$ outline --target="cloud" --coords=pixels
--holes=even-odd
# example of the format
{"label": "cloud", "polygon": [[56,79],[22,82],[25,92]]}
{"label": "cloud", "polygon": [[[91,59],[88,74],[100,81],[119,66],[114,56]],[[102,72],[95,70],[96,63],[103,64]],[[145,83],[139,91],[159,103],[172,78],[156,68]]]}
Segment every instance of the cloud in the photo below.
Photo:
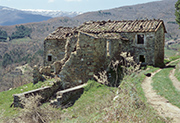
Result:
{"label": "cloud", "polygon": [[64,1],[71,2],[79,2],[83,0],[66,0]]}
{"label": "cloud", "polygon": [[56,1],[54,0],[48,0],[48,3],[52,3]]}

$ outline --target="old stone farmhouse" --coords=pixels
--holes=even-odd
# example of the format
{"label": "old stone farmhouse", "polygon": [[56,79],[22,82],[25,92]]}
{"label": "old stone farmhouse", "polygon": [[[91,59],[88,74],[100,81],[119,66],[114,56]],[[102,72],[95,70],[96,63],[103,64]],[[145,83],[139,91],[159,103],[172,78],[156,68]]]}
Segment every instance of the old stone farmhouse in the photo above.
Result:
{"label": "old stone farmhouse", "polygon": [[[162,20],[136,20],[116,21],[112,21],[102,21],[92,22],[94,21],[87,22],[75,28],[65,27],[60,27],[46,38],[44,42],[44,66],[50,66],[49,69],[57,75],[64,82],[70,83],[72,87],[73,86],[78,85],[85,82],[89,79],[93,78],[93,74],[106,69],[110,61],[114,58],[118,58],[121,52],[129,52],[133,56],[135,61],[150,65],[159,66],[163,65],[164,55],[164,51],[165,35],[166,31],[164,23]],[[43,73],[42,71],[39,73]]]}

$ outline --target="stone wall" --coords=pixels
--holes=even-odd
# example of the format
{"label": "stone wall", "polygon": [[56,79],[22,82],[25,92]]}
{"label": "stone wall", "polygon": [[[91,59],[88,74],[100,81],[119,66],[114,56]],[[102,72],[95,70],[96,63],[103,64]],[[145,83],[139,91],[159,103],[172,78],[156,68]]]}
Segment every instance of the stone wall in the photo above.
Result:
{"label": "stone wall", "polygon": [[69,82],[73,85],[71,86],[79,85],[79,84],[87,82],[87,80],[93,78],[93,74],[105,69],[106,66],[107,68],[106,57],[106,40],[104,39],[94,38],[93,36],[83,33],[80,32],[78,36],[78,41],[76,47],[76,51],[72,52],[70,57],[63,66],[61,71],[59,74],[59,75],[62,80],[62,81]]}
{"label": "stone wall", "polygon": [[18,94],[14,94],[13,96],[14,98],[14,100],[13,104],[14,102],[14,107],[19,107],[23,108],[23,106],[22,102],[26,103],[25,100],[26,102],[26,98],[28,98],[30,96],[40,95],[42,97],[41,101],[43,102],[47,100],[49,100],[49,98],[53,96],[53,95],[57,90],[62,89],[62,83],[60,81],[56,81],[52,86],[48,86],[46,87],[40,88],[30,91]]}
{"label": "stone wall", "polygon": [[145,64],[152,65],[154,64],[154,40],[155,40],[153,32],[146,32],[148,33],[143,33],[144,35],[144,44],[137,44],[137,35],[136,33],[135,45],[135,49],[134,53],[135,51],[136,62],[140,62],[139,57],[141,56],[139,55],[144,55],[145,57]]}
{"label": "stone wall", "polygon": [[[65,49],[66,39],[61,39],[56,40],[45,40],[44,43],[44,66],[49,66],[55,62],[56,60],[60,60],[64,57],[65,53]],[[48,56],[51,56],[52,57],[51,61],[48,61]]]}
{"label": "stone wall", "polygon": [[83,92],[84,90],[84,88],[87,84],[88,83],[81,85],[71,88],[64,90],[58,91],[56,94],[56,98],[55,100],[51,100],[51,103],[50,104],[55,106],[56,107],[63,106],[67,104],[68,104],[69,101],[73,102],[79,98]]}
{"label": "stone wall", "polygon": [[67,39],[66,42],[64,54],[65,52],[65,54],[63,59],[55,61],[52,65],[54,67],[54,71],[56,75],[57,74],[61,71],[62,67],[69,58],[72,52],[76,51],[77,36],[76,35],[72,37]]}
{"label": "stone wall", "polygon": [[[131,54],[131,55],[135,57],[134,58],[135,62],[139,63],[139,57],[140,55],[144,55],[145,57],[145,63],[151,65],[155,64],[154,63],[154,49],[155,37],[155,33],[153,32],[147,32],[145,33],[123,33],[121,34],[129,40],[130,41],[122,41],[121,45],[122,49],[121,51],[123,52],[127,52]],[[137,35],[139,34],[143,34],[144,36],[144,44],[138,44],[137,41]]]}
{"label": "stone wall", "polygon": [[155,41],[155,51],[154,56],[155,62],[155,66],[164,66],[164,49],[165,41],[164,43],[165,37],[165,35],[163,25],[160,26],[160,27],[155,34],[156,34]]}
{"label": "stone wall", "polygon": [[[134,58],[135,62],[140,62],[140,56],[143,56],[145,60],[144,64],[153,65],[158,65],[163,63],[164,55],[164,30],[162,24],[157,32],[135,33],[137,32],[115,33],[120,36],[117,37],[126,37],[124,38],[115,39],[111,38],[111,39],[104,37],[99,37],[95,34],[85,33],[80,31],[76,34],[63,40],[45,40],[45,55],[52,54],[53,58],[52,62],[47,62],[47,58],[45,58],[45,65],[49,65],[53,63],[55,69],[55,73],[61,78],[63,82],[71,83],[72,86],[75,86],[88,81],[86,80],[93,78],[93,75],[100,71],[105,70],[112,59],[119,59],[120,52],[127,52],[131,54]],[[137,35],[142,34],[144,37],[144,44],[137,44]],[[61,54],[64,53],[63,56],[58,56],[58,54]]]}

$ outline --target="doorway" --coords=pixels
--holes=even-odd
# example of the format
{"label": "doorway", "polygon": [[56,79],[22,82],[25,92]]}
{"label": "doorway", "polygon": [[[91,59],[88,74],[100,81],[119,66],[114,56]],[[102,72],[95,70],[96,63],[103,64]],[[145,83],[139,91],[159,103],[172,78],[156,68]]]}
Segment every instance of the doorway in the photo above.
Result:
{"label": "doorway", "polygon": [[139,58],[139,62],[144,63],[145,63],[145,56],[144,55],[140,55]]}

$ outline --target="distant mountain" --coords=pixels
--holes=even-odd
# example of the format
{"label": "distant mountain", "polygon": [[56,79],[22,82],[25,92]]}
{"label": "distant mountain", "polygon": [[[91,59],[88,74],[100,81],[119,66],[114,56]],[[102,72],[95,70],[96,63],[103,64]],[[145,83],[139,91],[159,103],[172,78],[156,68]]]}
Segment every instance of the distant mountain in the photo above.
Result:
{"label": "distant mountain", "polygon": [[78,12],[65,12],[58,10],[49,10],[35,9],[22,9],[22,11],[32,14],[40,15],[44,16],[53,17],[74,17],[83,13]]}
{"label": "distant mountain", "polygon": [[[175,6],[174,6],[177,1],[178,0],[161,0],[163,1],[149,2],[151,3],[140,4],[131,6],[127,6],[106,10],[102,10],[93,12],[89,12],[81,14],[72,18],[64,17],[60,17],[52,18],[46,21],[36,23],[32,23],[24,24],[33,30],[32,36],[31,36],[33,39],[44,40],[45,37],[50,33],[60,26],[67,26],[71,27],[78,26],[84,22],[92,20],[96,21],[99,20],[124,20],[145,19],[160,19],[164,20],[165,25],[168,33],[166,35],[166,40],[174,38],[172,39],[180,38],[180,34],[179,25],[176,23],[175,18],[174,11],[175,13]],[[0,27],[0,29],[2,29],[7,30],[8,34],[11,34],[14,29],[15,31],[15,26],[10,26],[6,27]],[[10,16],[14,18],[13,14]]]}
{"label": "distant mountain", "polygon": [[6,26],[9,25],[13,25],[26,23],[37,22],[45,21],[54,17],[73,17],[78,15],[82,13],[76,12],[66,12],[55,10],[27,10],[29,9],[25,10],[20,10],[7,7],[0,6],[0,25]]}
{"label": "distant mountain", "polygon": [[32,14],[19,10],[6,7],[0,6],[0,25],[12,25],[26,23],[34,22],[38,22],[50,19],[51,17],[44,16],[40,15],[36,15]]}

